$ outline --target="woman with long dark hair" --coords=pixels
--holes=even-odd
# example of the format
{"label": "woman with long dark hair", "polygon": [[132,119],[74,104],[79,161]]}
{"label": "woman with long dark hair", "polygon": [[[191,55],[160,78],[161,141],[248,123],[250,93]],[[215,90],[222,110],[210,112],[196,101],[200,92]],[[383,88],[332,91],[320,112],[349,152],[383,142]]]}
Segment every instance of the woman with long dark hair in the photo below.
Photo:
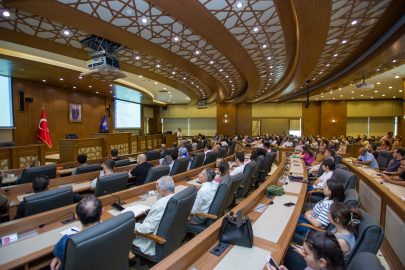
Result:
{"label": "woman with long dark hair", "polygon": [[304,145],[306,146],[301,147],[301,153],[299,154],[299,158],[303,159],[305,163],[307,166],[311,164],[311,163],[315,161],[315,157],[314,159],[312,152],[310,150],[310,146],[308,145]]}

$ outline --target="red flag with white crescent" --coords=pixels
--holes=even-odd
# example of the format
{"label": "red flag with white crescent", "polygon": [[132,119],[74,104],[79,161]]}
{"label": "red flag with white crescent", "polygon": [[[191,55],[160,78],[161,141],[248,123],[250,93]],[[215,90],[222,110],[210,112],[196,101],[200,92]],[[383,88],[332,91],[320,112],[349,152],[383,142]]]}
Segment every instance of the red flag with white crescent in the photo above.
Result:
{"label": "red flag with white crescent", "polygon": [[40,142],[42,141],[46,144],[47,144],[50,149],[52,146],[52,144],[46,119],[44,110],[43,108],[41,118],[39,124],[37,134],[36,141]]}

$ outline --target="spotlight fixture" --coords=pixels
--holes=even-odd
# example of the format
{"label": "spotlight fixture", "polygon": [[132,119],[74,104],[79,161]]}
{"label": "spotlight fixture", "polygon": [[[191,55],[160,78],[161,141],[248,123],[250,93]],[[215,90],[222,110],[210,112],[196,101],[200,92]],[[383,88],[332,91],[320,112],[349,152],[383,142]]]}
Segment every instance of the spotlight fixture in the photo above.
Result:
{"label": "spotlight fixture", "polygon": [[343,40],[342,43],[344,44],[348,41],[345,40]]}
{"label": "spotlight fixture", "polygon": [[61,81],[63,81],[63,78],[60,78]]}
{"label": "spotlight fixture", "polygon": [[334,54],[334,57],[337,57],[338,55],[339,54]]}
{"label": "spotlight fixture", "polygon": [[63,35],[69,35],[71,33],[67,30],[66,29],[63,33],[65,34]]}
{"label": "spotlight fixture", "polygon": [[46,80],[41,80],[44,82],[46,82]]}
{"label": "spotlight fixture", "polygon": [[395,76],[395,78],[399,78],[399,76]]}
{"label": "spotlight fixture", "polygon": [[255,32],[256,32],[260,29],[258,27],[254,27],[253,30]]}
{"label": "spotlight fixture", "polygon": [[80,79],[82,79],[82,76],[77,77]]}
{"label": "spotlight fixture", "polygon": [[357,24],[357,21],[355,20],[350,23],[353,25]]}
{"label": "spotlight fixture", "polygon": [[238,8],[242,8],[243,6],[243,4],[241,3],[239,3],[235,6]]}
{"label": "spotlight fixture", "polygon": [[3,11],[3,14],[2,12],[3,16],[8,17],[10,16],[10,13],[7,11]]}
{"label": "spotlight fixture", "polygon": [[146,18],[143,18],[141,19],[142,23],[146,24],[148,21]]}
{"label": "spotlight fixture", "polygon": [[175,40],[173,41],[179,41],[179,39],[176,35],[173,39]]}

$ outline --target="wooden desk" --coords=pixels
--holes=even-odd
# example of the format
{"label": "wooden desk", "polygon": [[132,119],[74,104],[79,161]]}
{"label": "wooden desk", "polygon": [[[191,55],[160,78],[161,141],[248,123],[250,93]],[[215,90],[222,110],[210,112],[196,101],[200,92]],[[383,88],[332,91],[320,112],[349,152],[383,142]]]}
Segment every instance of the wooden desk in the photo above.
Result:
{"label": "wooden desk", "polygon": [[[49,211],[17,220],[0,224],[0,237],[2,237],[16,232],[20,234],[34,230],[36,230],[40,235],[53,230],[63,227],[60,220],[48,225],[41,229],[38,228],[39,225],[49,222],[61,216],[75,211],[76,203],[68,206]],[[53,257],[52,252],[54,245],[62,236],[47,246],[34,251],[18,258],[7,262],[7,263],[0,261],[0,269],[13,269],[23,266],[27,269],[37,269],[48,266]],[[114,193],[116,195],[120,197],[122,201],[129,203],[142,199],[138,196],[145,194],[151,190],[155,190],[156,184],[157,183],[153,182],[129,189]],[[194,178],[205,168],[215,168],[215,162],[196,169],[188,171],[184,173],[176,175],[172,177],[176,186],[185,185],[184,180],[189,177]],[[112,209],[111,204],[117,202],[117,198],[110,195],[106,195],[98,198],[102,201],[104,212],[101,218],[102,221],[106,220],[114,216],[107,212]],[[229,161],[233,159],[233,155],[224,160]],[[71,222],[69,227],[73,226]],[[27,240],[27,239],[20,241],[22,242]]]}
{"label": "wooden desk", "polygon": [[85,139],[60,139],[59,144],[60,162],[74,162],[77,160],[77,156],[81,154],[86,154],[89,160],[101,159],[103,157],[102,152],[102,148],[103,142],[102,138],[89,138]]}
{"label": "wooden desk", "polygon": [[[282,158],[279,166],[272,176],[266,180],[263,184],[246,199],[231,211],[235,212],[241,208],[245,216],[250,211],[256,208],[259,203],[268,204],[271,200],[275,201],[274,205],[268,206],[266,210],[262,213],[254,211],[248,215],[253,221],[253,235],[254,233],[253,249],[230,246],[219,258],[209,252],[218,244],[218,237],[223,217],[208,228],[151,269],[188,269],[194,267],[200,270],[213,269],[217,266],[233,268],[234,265],[227,264],[231,261],[226,259],[226,255],[235,256],[246,256],[247,260],[252,259],[248,256],[258,253],[264,256],[260,260],[259,267],[254,267],[248,266],[244,269],[263,269],[266,257],[270,253],[277,263],[280,263],[291,241],[304,202],[306,190],[306,184],[300,184],[301,186],[298,193],[286,192],[282,197],[273,197],[273,199],[266,199],[264,189],[271,184],[276,184],[279,178],[283,173],[286,160],[286,152],[281,152]],[[267,223],[266,228],[259,233],[261,237],[254,235],[258,230],[255,226],[255,222],[260,222],[260,218],[267,216],[266,211],[273,211],[275,210],[280,211],[287,210],[291,211],[290,217],[284,217],[282,222],[286,224],[284,230],[278,232],[279,237],[273,237],[271,227],[280,220],[274,219],[274,224]],[[295,200],[296,204],[294,208],[284,208],[283,203],[289,200]],[[307,177],[306,168],[304,162],[300,161],[303,169],[302,174]],[[242,263],[246,260],[233,260],[238,264]],[[221,265],[222,260],[226,261],[226,266]],[[264,234],[265,230],[268,234]],[[274,241],[268,240],[273,239]]]}
{"label": "wooden desk", "polygon": [[172,147],[172,143],[175,142],[177,143],[177,135],[175,134],[165,134],[165,143],[167,148],[171,148]]}
{"label": "wooden desk", "polygon": [[28,163],[33,160],[37,159],[41,165],[45,165],[45,144],[38,144],[36,145],[25,146],[21,146],[6,148],[0,148],[0,170],[6,170],[23,168],[27,167]]}
{"label": "wooden desk", "polygon": [[356,157],[356,159],[359,155],[359,149],[363,147],[360,143],[360,145],[351,144],[351,145],[350,149],[348,153],[350,157]]}
{"label": "wooden desk", "polygon": [[110,155],[110,151],[113,149],[117,149],[119,153],[119,155],[126,155],[132,153],[132,146],[130,143],[132,134],[128,132],[123,132],[121,133],[94,133],[90,134],[91,139],[92,138],[102,138],[102,156],[105,157],[109,157]]}

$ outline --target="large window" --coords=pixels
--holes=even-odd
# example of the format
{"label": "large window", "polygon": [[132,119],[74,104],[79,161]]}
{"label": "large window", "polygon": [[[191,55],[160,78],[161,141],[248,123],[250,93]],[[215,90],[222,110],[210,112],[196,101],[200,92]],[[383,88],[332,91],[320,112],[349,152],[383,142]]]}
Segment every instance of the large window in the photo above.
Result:
{"label": "large window", "polygon": [[0,76],[0,116],[1,114],[0,121],[0,128],[7,128],[14,127],[12,99],[12,89],[11,85],[12,85],[10,77]]}
{"label": "large window", "polygon": [[290,119],[290,128],[289,133],[290,135],[294,135],[300,137],[301,135],[301,118],[297,119]]}
{"label": "large window", "polygon": [[367,137],[376,136],[385,136],[389,131],[394,132],[395,136],[398,128],[397,117],[347,117],[346,136],[351,136],[356,137],[359,133],[361,136],[366,135]]}

